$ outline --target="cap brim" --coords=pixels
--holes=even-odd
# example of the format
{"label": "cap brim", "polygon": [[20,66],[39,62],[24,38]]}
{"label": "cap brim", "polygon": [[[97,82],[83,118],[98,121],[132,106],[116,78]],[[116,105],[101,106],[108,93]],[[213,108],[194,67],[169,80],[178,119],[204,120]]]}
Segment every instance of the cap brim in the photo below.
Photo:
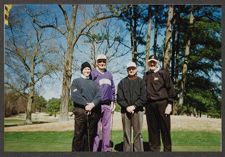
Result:
{"label": "cap brim", "polygon": [[95,60],[101,60],[99,59],[106,60],[106,58],[105,58],[98,58]]}
{"label": "cap brim", "polygon": [[128,66],[127,68],[133,67],[136,68],[136,66]]}
{"label": "cap brim", "polygon": [[155,59],[149,59],[148,62],[152,61],[157,62],[159,61]]}

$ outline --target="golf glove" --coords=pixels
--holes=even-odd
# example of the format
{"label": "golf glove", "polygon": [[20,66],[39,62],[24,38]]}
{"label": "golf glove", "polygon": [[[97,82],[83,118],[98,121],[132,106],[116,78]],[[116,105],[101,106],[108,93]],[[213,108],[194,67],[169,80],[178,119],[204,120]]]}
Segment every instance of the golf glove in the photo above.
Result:
{"label": "golf glove", "polygon": [[136,106],[133,105],[129,106],[126,108],[127,112],[132,113],[134,113],[135,107]]}
{"label": "golf glove", "polygon": [[87,103],[86,107],[85,105],[85,110],[87,111],[91,111],[94,106],[95,106],[94,103]]}
{"label": "golf glove", "polygon": [[172,105],[170,104],[168,104],[165,110],[165,114],[167,115],[171,114],[172,110]]}
{"label": "golf glove", "polygon": [[114,112],[116,107],[115,102],[111,102],[111,112]]}

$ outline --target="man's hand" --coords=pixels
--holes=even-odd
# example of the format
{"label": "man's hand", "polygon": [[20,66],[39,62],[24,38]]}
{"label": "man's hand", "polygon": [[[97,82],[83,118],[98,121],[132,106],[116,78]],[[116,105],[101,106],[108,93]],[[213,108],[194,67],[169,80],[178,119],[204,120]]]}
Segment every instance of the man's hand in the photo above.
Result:
{"label": "man's hand", "polygon": [[126,108],[127,112],[132,113],[133,115],[135,108],[135,107],[136,106],[132,105],[130,106],[129,106]]}
{"label": "man's hand", "polygon": [[111,107],[110,105],[111,109],[112,114],[114,112],[116,107],[115,102],[111,102]]}
{"label": "man's hand", "polygon": [[85,109],[88,113],[89,112],[93,109],[94,105],[95,107],[94,103],[87,103],[86,107],[85,105]]}
{"label": "man's hand", "polygon": [[165,114],[168,115],[170,115],[172,111],[172,105],[170,104],[168,104],[165,110]]}

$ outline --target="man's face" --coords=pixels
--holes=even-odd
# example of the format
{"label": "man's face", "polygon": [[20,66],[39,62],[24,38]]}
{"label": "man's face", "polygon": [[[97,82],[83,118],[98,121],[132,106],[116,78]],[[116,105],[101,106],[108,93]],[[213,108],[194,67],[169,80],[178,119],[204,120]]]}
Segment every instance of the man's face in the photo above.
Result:
{"label": "man's face", "polygon": [[156,64],[157,66],[157,62],[152,60],[153,61],[148,62],[149,69],[153,71],[157,68]]}
{"label": "man's face", "polygon": [[90,75],[91,71],[92,70],[88,67],[85,67],[82,72],[82,74],[86,77],[88,77]]}
{"label": "man's face", "polygon": [[101,59],[97,60],[97,67],[101,70],[107,69],[106,68],[106,60],[104,59]]}
{"label": "man's face", "polygon": [[129,76],[134,76],[137,72],[137,68],[135,67],[128,67],[127,70]]}

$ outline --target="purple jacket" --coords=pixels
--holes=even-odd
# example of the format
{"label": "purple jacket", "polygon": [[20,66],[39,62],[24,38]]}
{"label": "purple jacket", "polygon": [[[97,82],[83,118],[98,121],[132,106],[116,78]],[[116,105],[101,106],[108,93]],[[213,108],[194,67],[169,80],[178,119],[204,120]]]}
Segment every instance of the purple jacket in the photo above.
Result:
{"label": "purple jacket", "polygon": [[108,71],[107,70],[103,73],[102,73],[96,69],[94,68],[91,73],[92,79],[93,80],[96,82],[100,89],[101,93],[101,103],[104,104],[106,103],[107,104],[111,102],[111,101],[115,101],[115,87],[112,74]]}

